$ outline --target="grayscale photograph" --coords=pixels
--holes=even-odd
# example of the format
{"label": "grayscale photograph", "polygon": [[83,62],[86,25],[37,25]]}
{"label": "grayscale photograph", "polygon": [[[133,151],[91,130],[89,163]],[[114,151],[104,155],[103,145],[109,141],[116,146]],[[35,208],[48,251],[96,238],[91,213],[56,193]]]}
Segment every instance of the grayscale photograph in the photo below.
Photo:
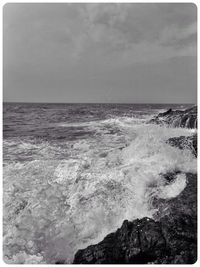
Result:
{"label": "grayscale photograph", "polygon": [[194,264],[197,260],[197,6],[193,3],[61,3],[30,3],[8,3],[3,6],[3,203],[3,261],[8,264]]}

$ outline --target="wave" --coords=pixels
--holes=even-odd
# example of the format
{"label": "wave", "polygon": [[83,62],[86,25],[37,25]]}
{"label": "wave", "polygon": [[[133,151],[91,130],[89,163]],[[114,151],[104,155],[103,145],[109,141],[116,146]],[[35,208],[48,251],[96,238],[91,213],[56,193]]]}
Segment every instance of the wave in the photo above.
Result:
{"label": "wave", "polygon": [[[162,173],[178,171],[196,173],[196,159],[189,149],[180,150],[166,143],[167,138],[183,135],[189,136],[193,134],[190,129],[161,127],[157,125],[146,124],[146,118],[122,118],[112,118],[98,122],[82,123],[83,127],[93,127],[102,134],[89,139],[68,142],[64,147],[60,146],[56,147],[47,142],[39,144],[17,143],[10,145],[10,155],[15,150],[22,154],[34,151],[32,161],[11,162],[5,165],[4,170],[4,256],[6,263],[53,263],[59,261],[72,262],[74,254],[77,250],[100,241],[105,235],[117,229],[125,219],[131,220],[147,216],[152,218],[156,211],[151,202],[155,196],[162,198],[172,198],[178,195],[184,188],[187,182],[185,175],[179,174],[171,184],[167,185]],[[113,128],[118,127],[120,131],[110,135],[107,126]],[[73,124],[59,125],[63,128]]]}

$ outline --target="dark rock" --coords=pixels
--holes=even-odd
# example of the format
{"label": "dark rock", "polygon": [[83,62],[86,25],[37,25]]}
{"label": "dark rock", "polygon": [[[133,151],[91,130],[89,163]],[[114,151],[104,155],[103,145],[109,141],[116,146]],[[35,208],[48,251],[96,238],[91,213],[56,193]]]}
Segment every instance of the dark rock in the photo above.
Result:
{"label": "dark rock", "polygon": [[90,246],[84,250],[79,250],[75,256],[74,263],[99,263],[103,264],[114,263],[112,264],[121,263],[146,263],[151,262],[155,260],[163,254],[166,249],[166,242],[164,237],[159,223],[151,219],[147,218],[143,218],[143,219],[130,222],[126,220],[123,222],[122,227],[118,229],[115,233],[110,234],[101,242],[99,244]]}
{"label": "dark rock", "polygon": [[[108,235],[99,243],[78,251],[75,255],[73,264],[78,264],[82,263],[87,264],[145,264],[149,263],[162,264],[192,264],[196,262],[197,258],[197,174],[186,173],[187,184],[184,190],[176,197],[169,199],[161,199],[157,198],[153,199],[152,204],[153,208],[157,209],[153,219],[147,218],[138,219],[131,222],[125,220],[120,228],[115,232]],[[163,122],[175,126],[193,128],[197,127],[197,107],[192,108],[184,111],[173,111],[170,109],[166,112],[158,115],[153,122],[158,124]],[[197,133],[192,136],[181,136],[168,139],[167,143],[180,149],[190,148],[197,158]],[[166,184],[171,184],[182,171],[177,170],[164,174],[160,174],[166,182]]]}
{"label": "dark rock", "polygon": [[56,261],[55,264],[65,264],[65,263],[64,259],[63,262],[61,259],[60,261]]}
{"label": "dark rock", "polygon": [[166,257],[165,262],[162,258],[162,263],[189,263],[191,264],[195,262],[197,258],[197,174],[188,173],[186,174],[187,180],[187,185],[185,189],[175,198],[170,199],[166,200],[162,199],[156,200],[158,201],[154,203],[154,207],[158,209],[157,213],[155,214],[154,219],[158,221],[161,225],[163,234],[165,237],[167,245],[170,249]]}
{"label": "dark rock", "polygon": [[176,127],[195,128],[197,128],[197,106],[194,106],[194,107],[184,110],[176,110],[174,111],[171,109],[163,113],[159,113],[157,116],[150,120],[150,123],[161,124],[161,125],[164,124],[170,125]]}
{"label": "dark rock", "polygon": [[197,174],[187,173],[186,175],[187,181],[187,185],[183,191],[175,198],[167,199],[168,200],[162,199],[158,199],[156,203],[155,201],[153,204],[155,209],[156,207],[157,211],[158,212],[154,215],[154,219],[158,221],[163,217],[168,216],[173,218],[174,216],[177,217],[181,216],[184,214],[189,215],[193,220],[194,221],[196,220],[197,212]]}
{"label": "dark rock", "polygon": [[172,113],[172,109],[170,107],[170,109],[163,113],[161,114],[164,116],[169,114]]}
{"label": "dark rock", "polygon": [[175,171],[173,172],[169,172],[165,174],[159,174],[165,179],[166,183],[166,184],[170,184],[172,182],[176,179],[176,175],[182,173],[179,171]]}
{"label": "dark rock", "polygon": [[[159,199],[154,204],[158,211],[155,215],[154,219],[146,218],[138,219],[131,222],[126,220],[123,223],[121,227],[117,231],[106,236],[99,244],[90,246],[85,249],[79,250],[76,254],[73,263],[107,264],[111,263],[114,264],[119,263],[123,264],[128,263],[130,264],[163,263],[191,264],[195,262],[197,258],[197,184],[196,175],[187,172],[187,186],[178,197],[169,200]],[[173,176],[173,174],[169,174],[168,177]]]}
{"label": "dark rock", "polygon": [[167,144],[168,143],[173,146],[180,148],[178,149],[183,149],[187,148],[191,149],[192,153],[197,157],[197,134],[195,134],[191,136],[182,136],[170,138],[167,140]]}

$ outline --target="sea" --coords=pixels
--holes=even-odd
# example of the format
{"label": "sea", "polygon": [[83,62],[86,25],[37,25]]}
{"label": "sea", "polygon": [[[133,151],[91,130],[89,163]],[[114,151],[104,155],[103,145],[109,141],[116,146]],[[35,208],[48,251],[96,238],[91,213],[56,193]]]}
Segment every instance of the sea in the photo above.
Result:
{"label": "sea", "polygon": [[[30,264],[55,263],[63,262],[71,263],[77,250],[99,242],[108,234],[120,227],[125,219],[130,220],[147,216],[153,218],[156,210],[152,203],[154,198],[169,199],[177,196],[185,187],[187,183],[184,172],[197,173],[197,163],[195,157],[187,146],[182,150],[165,143],[170,137],[189,136],[194,133],[195,129],[177,128],[166,125],[156,125],[149,122],[153,116],[170,108],[175,109],[185,109],[193,106],[184,104],[57,104],[35,103],[3,103],[3,256],[6,263]],[[163,178],[164,173],[182,170],[171,184],[166,184]]]}

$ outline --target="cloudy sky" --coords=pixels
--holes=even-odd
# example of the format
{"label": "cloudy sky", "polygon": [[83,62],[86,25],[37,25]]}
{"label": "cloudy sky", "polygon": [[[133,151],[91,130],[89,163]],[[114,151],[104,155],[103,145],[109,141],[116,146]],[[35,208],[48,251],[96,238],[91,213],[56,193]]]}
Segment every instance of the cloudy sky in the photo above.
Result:
{"label": "cloudy sky", "polygon": [[3,47],[4,77],[3,81],[4,89],[4,101],[41,102],[91,102],[148,103],[196,103],[197,80],[196,59],[197,53],[196,42],[197,29],[196,6],[192,4],[140,4],[30,4],[5,4],[3,12]]}

